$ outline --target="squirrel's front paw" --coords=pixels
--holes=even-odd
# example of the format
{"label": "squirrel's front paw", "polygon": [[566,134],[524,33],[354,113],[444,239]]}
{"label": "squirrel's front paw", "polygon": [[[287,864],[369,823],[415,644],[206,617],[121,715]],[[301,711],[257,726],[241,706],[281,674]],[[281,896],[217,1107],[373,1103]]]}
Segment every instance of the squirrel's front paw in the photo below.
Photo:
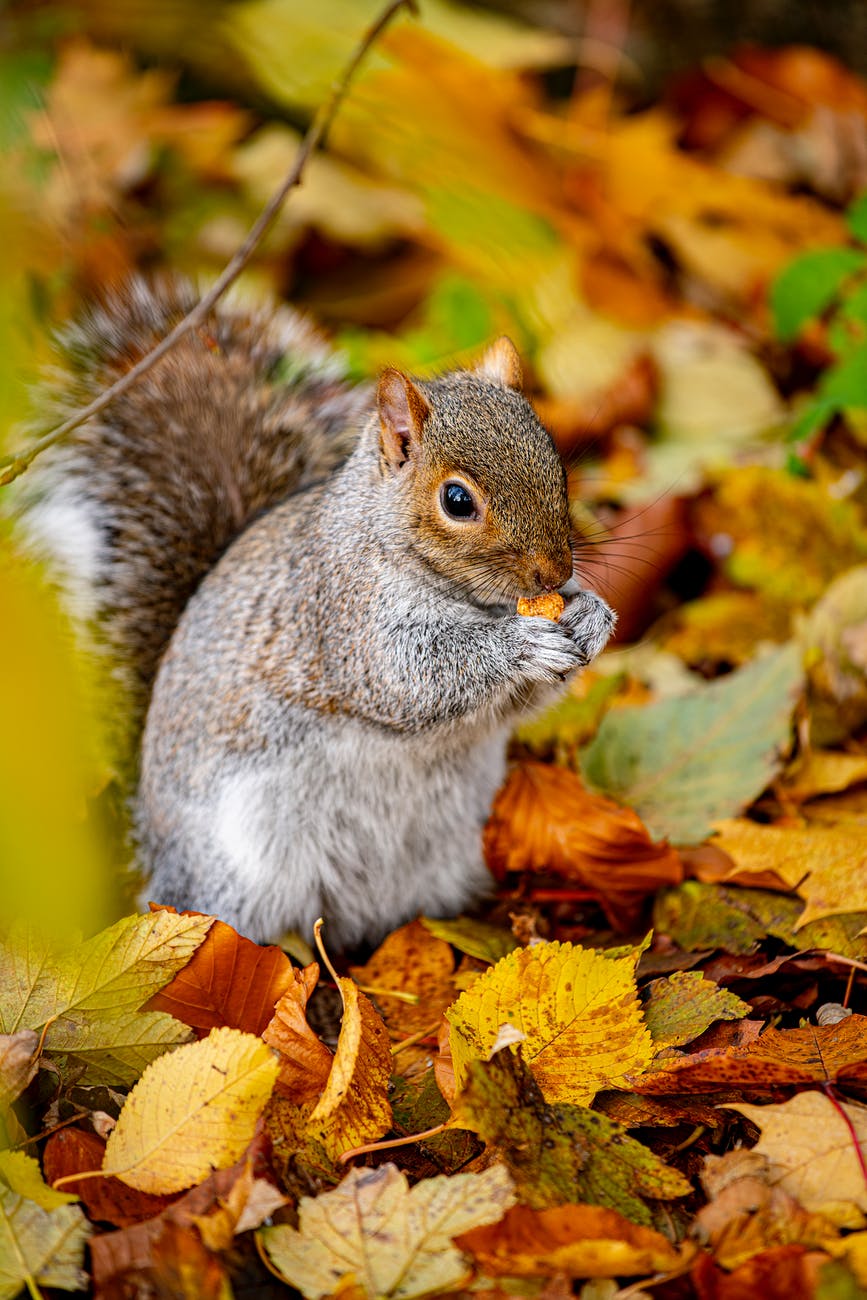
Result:
{"label": "squirrel's front paw", "polygon": [[528,617],[518,615],[515,621],[515,630],[519,639],[519,655],[522,670],[531,681],[554,682],[565,679],[574,671],[586,662],[579,647],[568,630],[559,623],[544,617]]}
{"label": "squirrel's front paw", "polygon": [[616,615],[601,597],[590,591],[582,590],[568,601],[558,623],[567,632],[580,655],[581,666],[585,665],[598,655],[609,639],[616,621]]}

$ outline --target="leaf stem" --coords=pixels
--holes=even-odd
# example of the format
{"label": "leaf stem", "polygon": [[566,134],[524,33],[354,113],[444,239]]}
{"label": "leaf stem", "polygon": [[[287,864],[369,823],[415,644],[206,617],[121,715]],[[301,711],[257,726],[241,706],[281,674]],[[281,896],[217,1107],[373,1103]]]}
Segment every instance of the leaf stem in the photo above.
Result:
{"label": "leaf stem", "polygon": [[848,1129],[865,1186],[867,1188],[867,1161],[852,1120],[841,1103],[832,1084],[826,1081],[821,1084],[821,1089],[833,1106]]}
{"label": "leaf stem", "polygon": [[451,1121],[447,1120],[440,1124],[422,1132],[408,1135],[400,1138],[366,1144],[342,1152],[338,1159],[338,1164],[344,1164],[359,1155],[402,1147],[411,1144],[434,1137],[445,1131]]}
{"label": "leaf stem", "polygon": [[309,158],[325,138],[344,99],[360,63],[387,25],[402,7],[417,14],[415,0],[390,0],[380,15],[365,33],[346,67],[331,89],[329,96],[319,108],[302,140],[291,168],[211,288],[159,343],[98,397],[19,453],[0,457],[0,486],[8,485],[26,471],[37,456],[108,405],[131,387],[175,346],[178,340],[201,324],[219,299],[243,271],[264,236],[270,228],[290,191],[300,183]]}

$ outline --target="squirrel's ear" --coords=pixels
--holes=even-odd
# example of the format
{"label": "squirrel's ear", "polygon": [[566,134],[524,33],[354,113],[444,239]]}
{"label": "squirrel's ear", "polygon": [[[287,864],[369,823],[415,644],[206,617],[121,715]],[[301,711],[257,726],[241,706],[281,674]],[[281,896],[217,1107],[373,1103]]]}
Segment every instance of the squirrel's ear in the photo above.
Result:
{"label": "squirrel's ear", "polygon": [[389,368],[383,371],[378,384],[377,401],[381,432],[381,446],[385,460],[392,469],[397,469],[407,460],[412,444],[421,442],[423,424],[430,412],[430,408],[424,396],[408,377],[396,369]]}
{"label": "squirrel's ear", "polygon": [[520,391],[522,387],[522,368],[519,353],[509,338],[501,335],[487,350],[474,368],[474,373],[483,379],[504,388],[510,388]]}

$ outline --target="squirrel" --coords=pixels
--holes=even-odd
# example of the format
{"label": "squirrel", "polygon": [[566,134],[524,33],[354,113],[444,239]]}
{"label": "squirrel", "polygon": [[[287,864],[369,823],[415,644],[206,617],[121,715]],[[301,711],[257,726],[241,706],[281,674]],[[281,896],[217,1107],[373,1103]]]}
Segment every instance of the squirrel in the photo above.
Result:
{"label": "squirrel", "polygon": [[[475,367],[423,380],[386,368],[375,385],[352,384],[338,355],[310,323],[288,306],[263,314],[220,304],[203,327],[186,335],[155,367],[32,469],[25,526],[34,542],[60,562],[72,607],[96,632],[122,674],[141,723],[137,790],[132,797],[137,856],[148,879],[145,897],[218,916],[255,941],[275,941],[291,929],[304,934],[324,915],[331,941],[343,948],[374,941],[416,914],[453,915],[491,890],[480,837],[494,794],[505,776],[507,740],[517,720],[553,702],[571,676],[602,649],[613,628],[613,611],[575,579],[565,472],[554,444],[521,391],[521,364],[509,339],[494,342]],[[50,399],[60,413],[98,394],[163,337],[197,300],[188,283],[136,280],[87,314],[63,336],[67,374]],[[560,589],[567,602],[559,621],[517,614],[515,600]]]}

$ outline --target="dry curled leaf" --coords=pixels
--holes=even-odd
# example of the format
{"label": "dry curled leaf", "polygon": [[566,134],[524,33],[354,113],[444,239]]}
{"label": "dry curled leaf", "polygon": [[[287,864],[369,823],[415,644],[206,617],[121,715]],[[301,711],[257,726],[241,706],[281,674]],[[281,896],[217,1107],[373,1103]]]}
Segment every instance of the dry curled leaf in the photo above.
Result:
{"label": "dry curled leaf", "polygon": [[[400,1036],[409,1036],[432,1025],[454,999],[457,991],[453,977],[455,964],[450,944],[419,921],[414,921],[392,932],[383,942],[364,966],[351,967],[351,974],[358,984],[369,989],[388,1027]],[[389,996],[392,989],[399,996]]]}
{"label": "dry curled leaf", "polygon": [[262,1033],[263,1041],[278,1051],[280,1064],[276,1086],[277,1090],[298,1104],[315,1101],[325,1087],[333,1062],[332,1054],[312,1030],[306,1020],[305,1007],[319,977],[319,966],[314,963],[302,970],[291,969],[291,982],[274,1009],[274,1014]]}
{"label": "dry curled leaf", "polygon": [[307,1122],[308,1133],[323,1146],[332,1159],[337,1159],[344,1151],[375,1140],[389,1130],[392,1110],[387,1096],[391,1069],[391,1051],[387,1030],[369,1000],[350,979],[340,979],[339,984],[345,1007],[337,1048],[325,1087]]}
{"label": "dry curled leaf", "polygon": [[602,796],[590,793],[571,770],[525,761],[515,766],[497,797],[484,833],[484,846],[488,865],[499,880],[509,871],[548,871],[589,888],[598,898],[615,927],[628,926],[640,901],[660,886],[678,884],[684,876],[678,854],[665,842],[655,843],[636,813]]}

